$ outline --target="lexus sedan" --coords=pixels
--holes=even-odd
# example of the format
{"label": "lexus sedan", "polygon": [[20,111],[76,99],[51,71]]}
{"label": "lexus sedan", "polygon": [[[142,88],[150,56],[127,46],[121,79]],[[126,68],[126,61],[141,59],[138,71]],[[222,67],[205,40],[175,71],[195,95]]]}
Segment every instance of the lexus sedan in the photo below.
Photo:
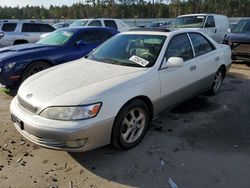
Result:
{"label": "lexus sedan", "polygon": [[7,47],[0,49],[0,83],[7,87],[12,88],[17,86],[24,80],[33,74],[50,67],[56,65],[60,64],[77,59],[81,58],[89,53],[95,48],[109,38],[118,33],[118,32],[110,28],[98,27],[87,27],[83,28],[68,28],[56,30],[37,42],[36,44],[25,44]]}
{"label": "lexus sedan", "polygon": [[245,19],[240,21],[239,21],[231,31],[231,32],[226,35],[223,42],[224,44],[228,44],[231,47],[232,51],[232,60],[236,62],[245,62],[250,63],[250,19]]}
{"label": "lexus sedan", "polygon": [[47,148],[71,151],[85,151],[111,143],[116,147],[122,149],[129,149],[140,143],[144,136],[151,120],[164,110],[168,110],[174,106],[195,95],[208,91],[212,94],[218,93],[221,87],[224,78],[231,64],[231,49],[226,45],[218,44],[213,40],[200,32],[185,29],[171,32],[157,31],[156,29],[148,31],[130,31],[118,34],[105,42],[85,58],[51,68],[34,75],[23,82],[19,89],[16,97],[12,100],[10,108],[12,120],[17,130],[30,141]]}

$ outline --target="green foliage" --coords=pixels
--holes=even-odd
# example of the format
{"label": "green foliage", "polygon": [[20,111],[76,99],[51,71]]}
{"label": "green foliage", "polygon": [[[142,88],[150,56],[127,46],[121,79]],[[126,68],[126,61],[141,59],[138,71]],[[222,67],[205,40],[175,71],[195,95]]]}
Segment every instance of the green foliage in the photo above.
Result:
{"label": "green foliage", "polygon": [[149,1],[143,0],[86,0],[85,3],[76,3],[71,6],[51,6],[48,8],[41,6],[28,6],[20,8],[20,7],[0,7],[0,19],[9,19],[13,18],[18,19],[63,19],[61,18],[70,19],[88,18],[101,17],[124,18],[172,18],[177,16],[181,14],[196,13],[217,13],[226,15],[230,17],[237,17],[250,16],[250,0],[153,0]]}

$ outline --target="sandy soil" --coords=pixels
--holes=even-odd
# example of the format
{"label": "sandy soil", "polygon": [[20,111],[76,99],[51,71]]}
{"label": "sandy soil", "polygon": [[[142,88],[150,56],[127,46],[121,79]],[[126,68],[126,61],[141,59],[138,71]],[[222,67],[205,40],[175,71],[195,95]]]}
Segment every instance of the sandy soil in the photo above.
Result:
{"label": "sandy soil", "polygon": [[250,136],[250,67],[236,64],[232,67],[229,75],[224,81],[223,87],[220,93],[215,97],[202,96],[191,99],[169,112],[165,113],[156,120],[151,123],[151,127],[141,144],[129,151],[118,151],[111,146],[107,146],[91,151],[83,153],[70,153],[45,149],[37,146],[23,138],[15,129],[10,119],[9,106],[12,97],[0,90],[0,184],[1,188],[60,187],[74,188],[87,187],[144,187],[153,188],[170,187],[168,180],[169,176],[180,188],[236,188],[250,188]]}

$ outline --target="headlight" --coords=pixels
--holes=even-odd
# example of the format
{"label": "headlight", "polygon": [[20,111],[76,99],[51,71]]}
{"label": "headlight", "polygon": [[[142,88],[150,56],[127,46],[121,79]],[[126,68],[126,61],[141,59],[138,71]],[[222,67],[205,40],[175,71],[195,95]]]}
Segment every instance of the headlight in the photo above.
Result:
{"label": "headlight", "polygon": [[40,117],[41,116],[48,119],[61,120],[80,120],[92,118],[96,116],[100,110],[102,103],[100,102],[101,103],[97,103],[88,105],[70,106],[63,106],[49,107],[44,110],[40,113]]}

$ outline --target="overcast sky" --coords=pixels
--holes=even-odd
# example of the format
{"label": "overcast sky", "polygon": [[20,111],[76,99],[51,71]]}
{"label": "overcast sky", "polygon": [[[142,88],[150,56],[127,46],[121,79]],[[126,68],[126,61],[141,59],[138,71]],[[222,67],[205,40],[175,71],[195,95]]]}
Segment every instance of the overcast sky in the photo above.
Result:
{"label": "overcast sky", "polygon": [[66,5],[72,5],[72,4],[80,1],[83,2],[82,0],[0,0],[0,6],[8,6],[15,7],[19,5],[21,7],[28,5],[31,6],[39,6],[43,5],[44,7],[48,7],[52,4],[53,5],[59,5],[57,6]]}

